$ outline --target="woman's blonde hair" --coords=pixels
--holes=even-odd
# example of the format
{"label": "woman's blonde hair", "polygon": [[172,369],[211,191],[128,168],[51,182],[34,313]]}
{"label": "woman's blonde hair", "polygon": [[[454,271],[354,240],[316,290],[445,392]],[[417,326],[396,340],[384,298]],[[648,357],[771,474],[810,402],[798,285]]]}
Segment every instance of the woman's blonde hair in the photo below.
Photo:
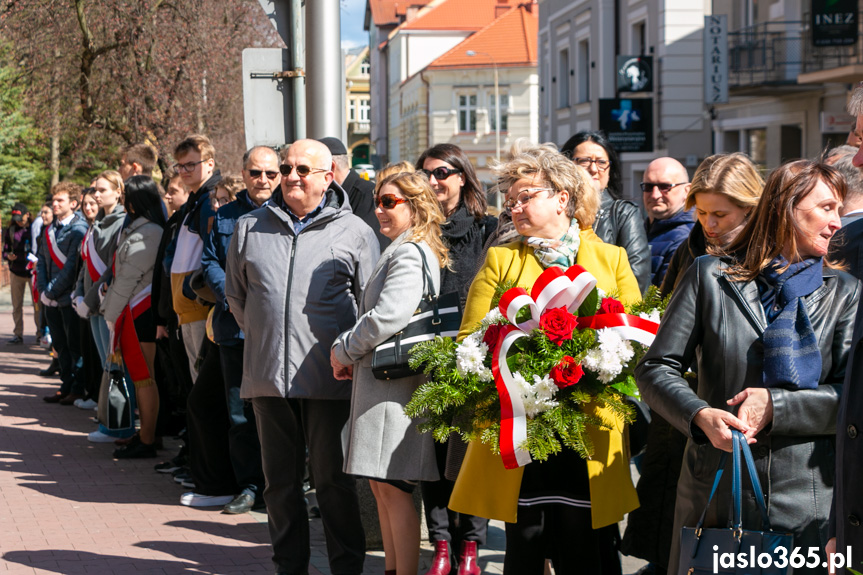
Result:
{"label": "woman's blonde hair", "polygon": [[435,193],[432,189],[426,176],[420,172],[416,172],[412,166],[409,171],[390,172],[377,182],[375,193],[376,200],[384,186],[391,185],[398,189],[410,205],[412,225],[409,240],[415,242],[425,241],[437,257],[441,268],[448,267],[450,262],[448,250],[443,241],[440,226],[446,221]]}
{"label": "woman's blonde hair", "polygon": [[415,166],[409,162],[405,161],[402,161],[397,163],[388,165],[377,172],[376,177],[379,182],[391,175],[399,173],[412,173],[416,172]]}
{"label": "woman's blonde hair", "polygon": [[712,155],[704,160],[696,170],[685,203],[685,210],[691,210],[695,205],[695,195],[699,193],[712,193],[726,196],[734,205],[749,211],[757,205],[764,189],[764,181],[757,168],[747,155],[739,152]]}
{"label": "woman's blonde hair", "polygon": [[503,194],[520,179],[530,179],[537,176],[551,184],[556,193],[563,190],[568,191],[569,197],[566,208],[567,216],[576,218],[582,230],[591,228],[599,210],[601,198],[600,192],[593,184],[587,171],[559,152],[553,143],[534,144],[525,139],[519,139],[514,142],[507,160],[493,166],[492,170],[498,180],[498,188]]}
{"label": "woman's blonde hair", "polygon": [[113,188],[123,195],[125,191],[124,183],[122,177],[118,171],[112,170],[105,170],[98,174],[98,176],[94,179],[104,179],[110,183]]}

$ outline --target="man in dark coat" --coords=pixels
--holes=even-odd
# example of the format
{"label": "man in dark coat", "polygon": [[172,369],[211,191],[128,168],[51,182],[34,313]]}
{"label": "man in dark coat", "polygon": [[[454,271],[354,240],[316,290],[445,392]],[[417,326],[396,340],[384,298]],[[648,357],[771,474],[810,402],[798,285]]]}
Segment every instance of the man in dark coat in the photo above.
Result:
{"label": "man in dark coat", "polygon": [[[852,565],[844,565],[859,571],[863,570],[863,492],[859,487],[860,478],[863,474],[863,388],[860,384],[860,379],[863,374],[863,316],[863,306],[859,306],[849,356],[847,362],[845,383],[838,410],[836,442],[836,473],[829,527],[829,539],[826,550],[829,555],[833,551],[851,556]],[[848,113],[856,117],[856,131],[863,130],[863,85],[857,84],[847,105]],[[853,158],[853,165],[859,168],[863,167],[863,148]],[[844,573],[843,568],[836,571]],[[857,239],[849,236],[849,240]]]}
{"label": "man in dark coat", "polygon": [[671,157],[661,157],[650,163],[644,172],[642,186],[644,205],[648,215],[645,226],[651,251],[651,283],[657,287],[661,285],[671,259],[680,244],[687,239],[694,224],[693,211],[685,211],[684,206],[690,187],[688,174],[684,166]]}
{"label": "man in dark coat", "polygon": [[374,196],[375,184],[362,178],[356,171],[351,168],[346,148],[339,138],[331,137],[326,137],[318,140],[328,148],[333,158],[333,165],[332,169],[334,176],[333,181],[344,189],[348,196],[349,203],[353,212],[371,227],[378,239],[382,252],[392,241],[380,232],[380,225],[375,214]]}
{"label": "man in dark coat", "polygon": [[844,145],[833,149],[828,153],[825,162],[833,166],[842,174],[846,181],[847,191],[840,214],[842,227],[831,240],[831,255],[848,265],[848,271],[859,279],[863,279],[863,170],[853,165],[853,159],[859,149],[848,145]]}

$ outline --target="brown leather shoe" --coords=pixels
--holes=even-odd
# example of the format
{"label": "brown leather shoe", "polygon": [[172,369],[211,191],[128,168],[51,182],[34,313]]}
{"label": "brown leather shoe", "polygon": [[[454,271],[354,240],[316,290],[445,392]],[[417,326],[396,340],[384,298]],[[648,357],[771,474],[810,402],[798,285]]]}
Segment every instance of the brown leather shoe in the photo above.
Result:
{"label": "brown leather shoe", "polygon": [[47,403],[58,403],[62,401],[68,395],[58,391],[55,394],[43,397],[43,400]]}
{"label": "brown leather shoe", "polygon": [[60,400],[59,404],[64,406],[73,405],[77,399],[83,399],[84,395],[70,393]]}

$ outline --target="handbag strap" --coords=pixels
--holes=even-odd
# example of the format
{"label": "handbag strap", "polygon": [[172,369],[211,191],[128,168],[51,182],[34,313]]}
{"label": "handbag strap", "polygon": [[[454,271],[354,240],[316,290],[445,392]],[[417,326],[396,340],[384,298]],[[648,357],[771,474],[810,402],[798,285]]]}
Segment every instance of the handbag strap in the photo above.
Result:
{"label": "handbag strap", "polygon": [[[733,513],[733,525],[735,529],[742,528],[742,480],[740,454],[742,453],[753,488],[756,500],[762,520],[762,530],[770,531],[771,529],[766,505],[752,454],[744,435],[739,431],[732,428],[732,491]],[[696,526],[697,530],[702,528],[705,521],[707,512],[719,486],[728,458],[728,453],[722,452],[710,494],[708,500]]]}
{"label": "handbag strap", "polygon": [[756,501],[762,520],[762,530],[769,531],[771,530],[767,509],[751,450],[745,437],[739,430],[731,429],[734,443],[734,480],[732,489],[734,512],[733,524],[736,529],[742,527],[742,478],[740,456],[742,454],[753,489]]}
{"label": "handbag strap", "polygon": [[432,288],[432,280],[426,257],[424,251],[420,245],[414,242],[407,242],[409,243],[417,248],[420,254],[423,267],[423,295],[428,295],[432,302],[436,301],[437,295],[432,293],[431,286]]}

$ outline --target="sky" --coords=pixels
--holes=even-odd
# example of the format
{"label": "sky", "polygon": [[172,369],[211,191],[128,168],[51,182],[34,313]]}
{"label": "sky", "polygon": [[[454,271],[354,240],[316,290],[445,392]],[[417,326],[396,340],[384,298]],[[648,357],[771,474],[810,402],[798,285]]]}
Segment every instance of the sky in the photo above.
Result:
{"label": "sky", "polygon": [[363,30],[363,26],[366,0],[340,0],[341,8],[341,46],[345,49],[360,46],[365,46],[368,42],[368,33]]}

